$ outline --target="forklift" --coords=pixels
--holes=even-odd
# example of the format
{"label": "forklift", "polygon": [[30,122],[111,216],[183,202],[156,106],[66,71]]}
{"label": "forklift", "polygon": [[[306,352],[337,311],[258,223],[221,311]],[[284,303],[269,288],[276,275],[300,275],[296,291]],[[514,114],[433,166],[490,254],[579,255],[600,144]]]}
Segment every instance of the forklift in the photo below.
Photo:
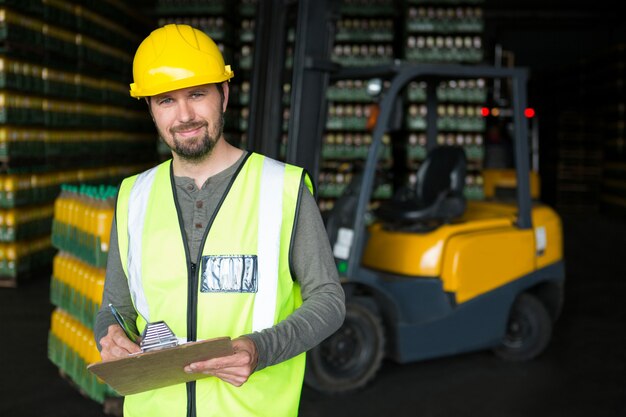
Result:
{"label": "forklift", "polygon": [[[562,307],[565,273],[560,216],[538,201],[537,177],[530,168],[527,120],[523,113],[526,107],[527,72],[524,68],[473,65],[413,64],[396,61],[388,65],[365,67],[343,67],[330,60],[339,2],[328,0],[260,1],[255,27],[256,39],[250,97],[251,110],[247,134],[249,148],[275,158],[281,156],[283,85],[286,75],[291,75],[290,107],[285,162],[303,167],[317,179],[321,157],[321,141],[327,118],[326,94],[330,81],[353,79],[370,80],[377,97],[378,110],[368,152],[359,174],[354,176],[324,221],[346,297],[346,320],[341,328],[307,353],[306,385],[322,392],[339,393],[359,389],[372,382],[384,359],[405,363],[488,349],[505,360],[524,361],[535,357],[545,350]],[[485,179],[485,200],[467,200],[463,194],[468,160],[462,147],[437,145],[437,83],[446,79],[478,79],[506,81],[511,87],[512,134],[514,170],[490,171]],[[383,149],[383,136],[403,137],[403,94],[410,81],[426,81],[426,120],[427,154],[417,170],[415,184],[395,184],[392,197],[377,207],[370,204],[378,181],[377,168]],[[297,21],[292,70],[288,71],[272,63],[284,62],[288,22]]]}
{"label": "forklift", "polygon": [[[550,341],[553,325],[562,309],[565,274],[561,222],[556,212],[538,201],[537,186],[531,186],[530,154],[525,116],[527,71],[522,68],[452,65],[417,65],[397,62],[386,67],[342,71],[342,76],[368,78],[373,90],[380,91],[383,79],[389,81],[378,102],[378,114],[367,156],[361,171],[347,187],[326,218],[326,226],[346,296],[346,320],[340,329],[308,353],[305,383],[316,390],[329,393],[340,393],[362,388],[373,380],[384,359],[405,363],[488,349],[505,360],[522,361],[533,359],[544,351]],[[512,85],[511,106],[513,123],[514,171],[499,175],[492,173],[489,193],[484,200],[467,200],[464,195],[467,158],[462,147],[437,144],[436,86],[442,79],[508,79]],[[415,183],[395,190],[394,196],[373,209],[371,200],[377,181],[377,169],[385,134],[402,128],[402,91],[414,80],[427,81],[427,156],[417,170]]]}

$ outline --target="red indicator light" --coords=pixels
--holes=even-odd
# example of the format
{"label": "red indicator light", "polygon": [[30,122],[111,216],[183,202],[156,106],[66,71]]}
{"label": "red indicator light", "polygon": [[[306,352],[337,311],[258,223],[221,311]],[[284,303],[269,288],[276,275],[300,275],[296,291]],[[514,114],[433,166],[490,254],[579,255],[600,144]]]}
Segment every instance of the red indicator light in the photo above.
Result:
{"label": "red indicator light", "polygon": [[533,118],[535,115],[535,110],[532,108],[526,108],[524,111],[524,116],[527,118]]}
{"label": "red indicator light", "polygon": [[484,118],[485,117],[489,116],[490,112],[489,108],[485,107],[482,107],[481,110],[481,114]]}

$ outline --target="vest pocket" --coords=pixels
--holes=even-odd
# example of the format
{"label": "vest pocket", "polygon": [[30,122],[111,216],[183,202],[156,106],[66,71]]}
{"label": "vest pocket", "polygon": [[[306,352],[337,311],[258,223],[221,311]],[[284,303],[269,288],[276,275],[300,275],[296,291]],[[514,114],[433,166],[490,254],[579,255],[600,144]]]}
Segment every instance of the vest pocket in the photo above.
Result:
{"label": "vest pocket", "polygon": [[257,255],[211,255],[202,257],[202,266],[200,291],[204,293],[217,292],[248,293],[256,293],[258,288]]}

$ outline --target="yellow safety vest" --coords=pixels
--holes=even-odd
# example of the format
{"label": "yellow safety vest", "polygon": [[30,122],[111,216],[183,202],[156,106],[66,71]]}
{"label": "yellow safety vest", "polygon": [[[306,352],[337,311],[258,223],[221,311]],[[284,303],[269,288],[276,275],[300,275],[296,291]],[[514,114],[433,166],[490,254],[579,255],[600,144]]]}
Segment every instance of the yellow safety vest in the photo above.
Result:
{"label": "yellow safety vest", "polygon": [[[289,255],[301,183],[312,189],[310,178],[300,169],[251,152],[235,174],[207,229],[206,239],[199,260],[189,260],[184,232],[176,207],[170,161],[123,181],[119,191],[116,216],[121,261],[128,280],[131,297],[138,314],[138,329],[142,332],[147,322],[165,321],[179,339],[191,341],[224,336],[234,337],[271,327],[288,316],[302,304],[299,285],[293,280],[289,263]],[[196,417],[297,416],[305,364],[305,353],[289,360],[253,373],[245,384],[238,388],[213,377],[128,396],[123,404],[126,417],[164,416],[171,417],[187,417],[189,408]]]}

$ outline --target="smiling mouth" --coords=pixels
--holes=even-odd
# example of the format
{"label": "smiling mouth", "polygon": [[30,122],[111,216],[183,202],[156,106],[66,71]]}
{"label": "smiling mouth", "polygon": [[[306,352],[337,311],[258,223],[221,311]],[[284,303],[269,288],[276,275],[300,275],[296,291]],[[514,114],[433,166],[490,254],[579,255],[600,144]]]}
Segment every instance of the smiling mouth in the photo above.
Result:
{"label": "smiling mouth", "polygon": [[206,125],[204,124],[194,124],[196,125],[182,126],[178,126],[177,128],[173,128],[172,131],[173,134],[183,137],[192,137],[197,136]]}
{"label": "smiling mouth", "polygon": [[178,131],[175,133],[179,136],[188,137],[198,136],[197,135],[201,130],[203,128],[199,127],[191,130]]}

